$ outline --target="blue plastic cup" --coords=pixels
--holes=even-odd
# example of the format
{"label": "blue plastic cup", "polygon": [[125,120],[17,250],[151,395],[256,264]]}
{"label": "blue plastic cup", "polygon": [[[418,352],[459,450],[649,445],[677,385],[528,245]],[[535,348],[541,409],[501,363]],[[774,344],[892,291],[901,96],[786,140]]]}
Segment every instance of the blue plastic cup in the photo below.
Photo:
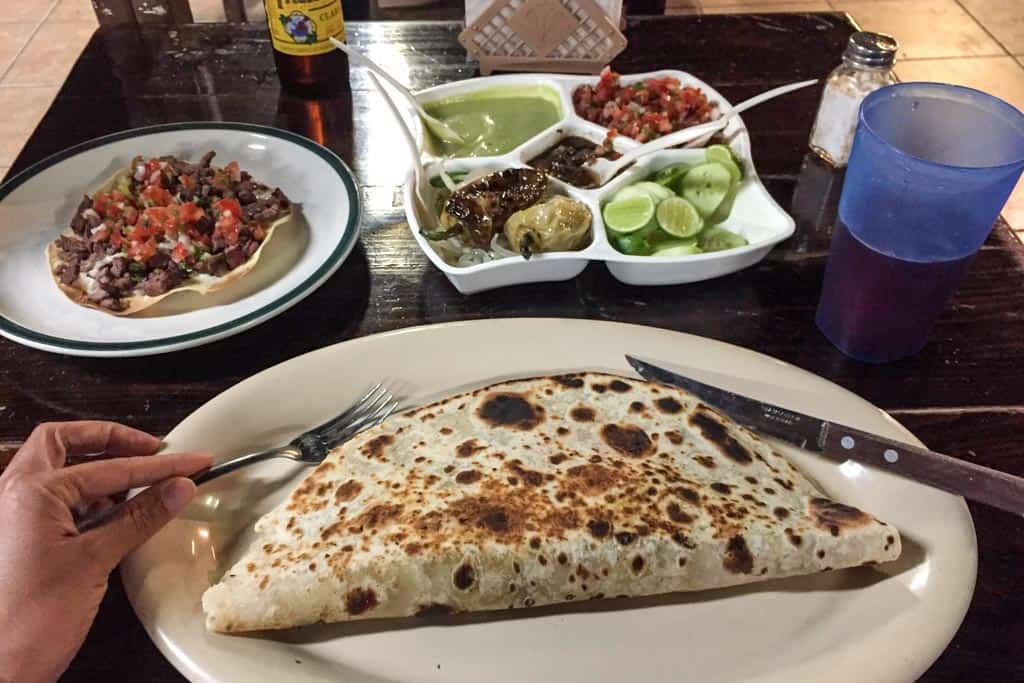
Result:
{"label": "blue plastic cup", "polygon": [[846,355],[868,362],[886,362],[914,354],[923,347],[938,316],[956,288],[971,258],[980,249],[1024,168],[1024,114],[1007,102],[973,89],[937,83],[903,83],[879,89],[864,99],[840,200],[838,219],[832,241],[815,323],[827,338]]}

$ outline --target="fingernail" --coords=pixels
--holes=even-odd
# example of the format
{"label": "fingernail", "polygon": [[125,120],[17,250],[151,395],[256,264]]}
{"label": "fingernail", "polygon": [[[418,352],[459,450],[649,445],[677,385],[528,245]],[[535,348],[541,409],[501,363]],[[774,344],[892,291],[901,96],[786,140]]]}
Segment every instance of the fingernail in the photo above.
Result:
{"label": "fingernail", "polygon": [[193,498],[196,488],[193,482],[184,478],[177,478],[162,485],[159,493],[162,501],[165,507],[171,515],[177,515],[186,507]]}

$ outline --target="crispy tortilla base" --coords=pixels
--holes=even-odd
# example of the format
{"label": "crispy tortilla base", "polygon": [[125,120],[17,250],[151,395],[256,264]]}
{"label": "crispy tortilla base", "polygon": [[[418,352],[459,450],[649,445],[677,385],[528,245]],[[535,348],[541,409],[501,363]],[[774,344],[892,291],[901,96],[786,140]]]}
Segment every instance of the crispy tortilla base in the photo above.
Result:
{"label": "crispy tortilla base", "polygon": [[[286,215],[270,224],[266,231],[266,236],[255,253],[244,263],[220,277],[212,276],[203,282],[188,281],[158,296],[135,295],[121,299],[125,306],[121,311],[113,311],[89,300],[86,292],[76,287],[69,286],[60,282],[59,275],[60,267],[63,263],[59,257],[59,251],[56,241],[50,243],[46,251],[47,261],[50,274],[58,288],[74,303],[112,315],[120,317],[132,315],[146,309],[175,294],[190,291],[203,295],[220,290],[243,277],[254,269],[260,258],[263,250],[271,240],[277,228],[291,219],[292,215],[290,210]],[[116,186],[117,179],[124,171],[120,171],[95,191],[105,192]],[[73,234],[66,230],[63,234]]]}

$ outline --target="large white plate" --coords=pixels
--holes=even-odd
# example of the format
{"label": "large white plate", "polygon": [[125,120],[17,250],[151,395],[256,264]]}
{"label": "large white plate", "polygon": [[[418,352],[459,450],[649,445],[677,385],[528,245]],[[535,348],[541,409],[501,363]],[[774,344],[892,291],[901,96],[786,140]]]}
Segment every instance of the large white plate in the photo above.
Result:
{"label": "large white plate", "polygon": [[[173,124],[130,130],[89,141],[43,160],[0,185],[0,334],[21,343],[50,351],[87,356],[133,356],[160,353],[208,343],[252,327],[289,308],[320,286],[342,264],[358,238],[361,204],[351,172],[335,154],[308,139],[281,129],[246,124],[209,122]],[[74,304],[57,289],[49,273],[43,250],[69,222],[79,201],[137,155],[156,156],[171,154],[195,161],[210,149],[217,151],[216,164],[235,160],[256,179],[281,189],[297,204],[296,218],[281,226],[253,272],[229,288],[206,296],[193,293],[178,294],[135,316],[119,318]]]}
{"label": "large white plate", "polygon": [[[259,636],[218,636],[205,632],[199,597],[249,543],[253,521],[287,495],[303,472],[284,462],[238,471],[203,488],[190,510],[127,560],[122,571],[128,594],[145,628],[168,659],[192,681],[336,681],[364,683],[390,681],[786,681],[894,681],[915,679],[949,643],[969,605],[976,574],[976,542],[971,518],[963,499],[852,463],[837,465],[810,455],[791,452],[796,461],[837,499],[857,505],[896,525],[904,536],[904,556],[895,563],[714,591],[446,619],[442,621],[398,620],[309,627]],[[828,381],[765,356],[720,342],[652,328],[583,320],[523,319],[469,322],[410,329],[350,341],[301,356],[252,377],[214,399],[186,419],[167,438],[172,450],[211,449],[222,458],[271,444],[339,411],[368,385],[385,377],[398,378],[416,400],[516,376],[585,369],[630,373],[622,354],[629,352],[679,366],[701,366],[695,375],[731,389],[898,439],[917,440],[883,412]]]}

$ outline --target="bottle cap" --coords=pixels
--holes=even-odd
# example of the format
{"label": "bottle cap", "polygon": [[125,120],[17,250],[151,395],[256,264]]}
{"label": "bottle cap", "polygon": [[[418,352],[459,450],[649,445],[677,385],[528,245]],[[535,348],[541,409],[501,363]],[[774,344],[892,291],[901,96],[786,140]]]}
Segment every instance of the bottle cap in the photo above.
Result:
{"label": "bottle cap", "polygon": [[899,44],[895,38],[886,34],[861,31],[851,35],[844,53],[844,59],[856,65],[865,67],[876,68],[890,66],[894,63]]}

